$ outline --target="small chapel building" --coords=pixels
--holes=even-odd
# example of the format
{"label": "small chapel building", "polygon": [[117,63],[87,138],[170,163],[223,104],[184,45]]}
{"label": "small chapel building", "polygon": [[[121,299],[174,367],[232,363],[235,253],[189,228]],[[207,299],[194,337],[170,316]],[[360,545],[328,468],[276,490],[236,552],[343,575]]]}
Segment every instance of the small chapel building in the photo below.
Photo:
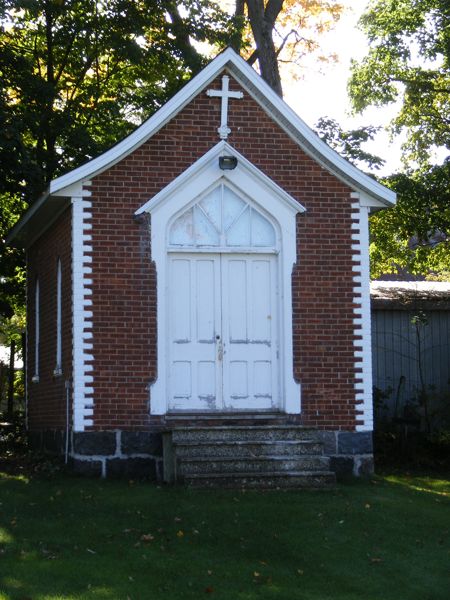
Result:
{"label": "small chapel building", "polygon": [[[222,482],[223,471],[240,473],[241,482],[252,482],[250,472],[276,474],[277,468],[292,478],[317,469],[359,475],[373,470],[371,343],[368,238],[369,211],[393,205],[395,194],[330,150],[235,51],[227,49],[213,60],[152,117],[109,151],[51,182],[47,193],[31,207],[9,236],[12,243],[25,246],[27,253],[27,422],[31,440],[37,446],[65,454],[78,472],[102,476],[144,476],[172,481],[183,476],[175,446],[190,446],[198,474],[202,464]],[[280,444],[282,439],[293,444],[276,456],[274,447],[256,449],[255,442]],[[226,463],[233,449],[241,448],[238,467]],[[229,446],[224,454],[207,446],[212,440]],[[319,459],[301,464],[302,452]],[[254,470],[250,463],[256,453],[261,458]]]}

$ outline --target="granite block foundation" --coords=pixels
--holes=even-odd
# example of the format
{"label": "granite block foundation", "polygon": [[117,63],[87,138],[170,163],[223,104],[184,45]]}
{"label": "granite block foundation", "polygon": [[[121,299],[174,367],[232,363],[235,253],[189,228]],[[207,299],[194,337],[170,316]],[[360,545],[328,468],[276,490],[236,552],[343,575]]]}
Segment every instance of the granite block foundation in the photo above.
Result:
{"label": "granite block foundation", "polygon": [[[163,432],[168,429],[147,431],[105,431],[71,432],[69,440],[69,463],[74,472],[83,476],[122,479],[143,479],[159,482],[163,481]],[[330,461],[330,470],[334,472],[338,481],[344,481],[352,477],[368,477],[374,472],[372,433],[368,432],[352,432],[307,430],[310,437],[323,447],[323,456],[328,457]],[[30,444],[33,449],[55,455],[65,455],[65,435],[61,430],[29,431]]]}

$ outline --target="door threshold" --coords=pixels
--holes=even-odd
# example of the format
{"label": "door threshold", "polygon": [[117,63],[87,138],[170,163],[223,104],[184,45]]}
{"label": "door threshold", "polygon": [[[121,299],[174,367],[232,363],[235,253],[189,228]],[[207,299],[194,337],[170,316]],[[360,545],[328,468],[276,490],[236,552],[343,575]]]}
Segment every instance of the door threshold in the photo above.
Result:
{"label": "door threshold", "polygon": [[255,412],[251,411],[223,412],[186,411],[184,412],[170,412],[165,415],[165,420],[185,420],[189,419],[196,420],[224,420],[247,419],[249,420],[273,418],[274,419],[286,417],[286,413],[271,411],[264,412],[262,411]]}

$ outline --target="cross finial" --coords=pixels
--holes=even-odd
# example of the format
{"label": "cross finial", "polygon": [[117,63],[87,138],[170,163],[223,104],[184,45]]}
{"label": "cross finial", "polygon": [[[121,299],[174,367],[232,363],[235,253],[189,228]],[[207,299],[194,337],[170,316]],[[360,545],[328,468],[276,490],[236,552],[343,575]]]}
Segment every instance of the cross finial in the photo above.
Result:
{"label": "cross finial", "polygon": [[211,97],[221,97],[221,124],[217,131],[221,139],[226,139],[231,131],[227,124],[228,112],[228,98],[243,98],[243,92],[234,92],[229,90],[229,78],[227,75],[223,75],[222,80],[222,90],[207,90],[206,94]]}

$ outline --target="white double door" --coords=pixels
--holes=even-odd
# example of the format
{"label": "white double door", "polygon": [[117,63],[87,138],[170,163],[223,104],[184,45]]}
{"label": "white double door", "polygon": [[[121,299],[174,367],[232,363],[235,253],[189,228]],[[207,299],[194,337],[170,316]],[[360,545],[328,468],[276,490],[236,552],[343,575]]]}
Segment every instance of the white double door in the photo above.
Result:
{"label": "white double door", "polygon": [[168,328],[169,345],[168,372],[169,407],[170,411],[220,411],[277,409],[279,404],[278,329],[277,258],[276,254],[243,254],[169,253]]}

